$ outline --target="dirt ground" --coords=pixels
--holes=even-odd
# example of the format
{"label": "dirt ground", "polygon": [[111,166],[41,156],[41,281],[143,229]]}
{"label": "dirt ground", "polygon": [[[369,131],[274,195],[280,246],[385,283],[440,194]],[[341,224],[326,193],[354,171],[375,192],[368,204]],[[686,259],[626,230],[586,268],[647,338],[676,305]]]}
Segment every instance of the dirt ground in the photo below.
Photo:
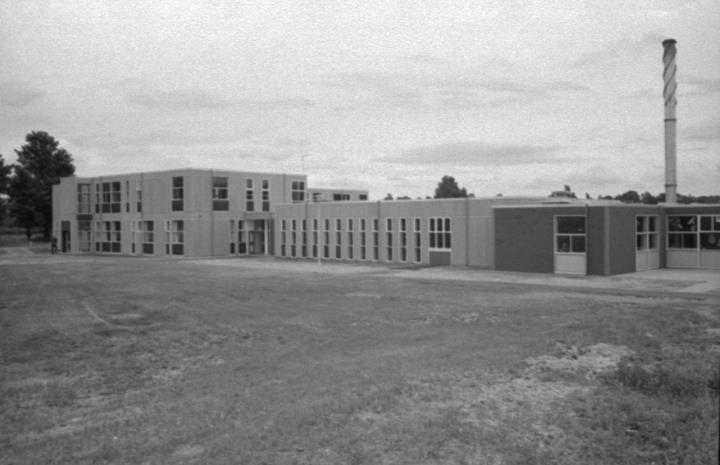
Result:
{"label": "dirt ground", "polygon": [[427,273],[352,264],[318,267],[315,263],[244,259],[190,260],[49,256],[0,268],[0,464],[42,463],[71,464],[228,464],[509,464],[714,463],[717,459],[717,366],[720,359],[720,313],[717,296],[595,291],[591,289],[456,279],[430,279]]}

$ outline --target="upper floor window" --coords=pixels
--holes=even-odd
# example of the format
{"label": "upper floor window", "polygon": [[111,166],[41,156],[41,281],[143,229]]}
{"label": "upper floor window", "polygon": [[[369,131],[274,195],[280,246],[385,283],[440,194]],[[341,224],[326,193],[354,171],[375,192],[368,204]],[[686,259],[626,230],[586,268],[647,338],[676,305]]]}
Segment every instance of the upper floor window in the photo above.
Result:
{"label": "upper floor window", "polygon": [[172,177],[172,211],[182,211],[184,208],[184,177]]}
{"label": "upper floor window", "polygon": [[350,195],[345,193],[334,193],[333,196],[333,201],[346,201],[350,200]]}
{"label": "upper floor window", "polygon": [[91,202],[90,183],[82,183],[77,185],[78,191],[78,195],[77,214],[91,214]]}
{"label": "upper floor window", "polygon": [[253,179],[246,179],[246,211],[250,212],[254,212],[254,183]]}
{"label": "upper floor window", "polygon": [[368,198],[367,194],[359,194],[359,200],[368,200]]}
{"label": "upper floor window", "polygon": [[293,203],[299,202],[303,202],[305,199],[305,185],[304,181],[293,181],[291,185],[291,199]]}
{"label": "upper floor window", "polygon": [[228,189],[228,177],[213,177],[212,184],[212,190],[213,210],[218,211],[225,211],[229,210]]}
{"label": "upper floor window", "polygon": [[106,182],[101,185],[102,191],[100,209],[102,213],[117,213],[121,212],[121,182]]}
{"label": "upper floor window", "polygon": [[269,180],[265,179],[262,182],[262,211],[269,211],[270,203],[270,185]]}

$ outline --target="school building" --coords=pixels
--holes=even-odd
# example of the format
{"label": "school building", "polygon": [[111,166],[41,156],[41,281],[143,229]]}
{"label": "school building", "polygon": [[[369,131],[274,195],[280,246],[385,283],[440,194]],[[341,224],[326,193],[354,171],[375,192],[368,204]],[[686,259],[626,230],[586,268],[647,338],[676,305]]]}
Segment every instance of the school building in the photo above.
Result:
{"label": "school building", "polygon": [[616,202],[535,197],[507,197],[380,201],[368,201],[367,191],[339,189],[308,189],[306,175],[187,169],[89,178],[67,177],[53,188],[53,227],[62,252],[191,257],[261,255],[301,259],[380,262],[413,265],[460,265],[500,270],[601,275],[611,275],[658,268],[720,268],[720,205],[641,205]]}

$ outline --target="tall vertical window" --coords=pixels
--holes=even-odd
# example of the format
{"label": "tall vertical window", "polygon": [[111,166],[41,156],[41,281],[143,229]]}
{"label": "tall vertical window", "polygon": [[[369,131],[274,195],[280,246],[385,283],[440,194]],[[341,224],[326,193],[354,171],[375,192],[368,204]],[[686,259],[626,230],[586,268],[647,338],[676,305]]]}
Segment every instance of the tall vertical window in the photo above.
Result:
{"label": "tall vertical window", "polygon": [[681,249],[698,249],[698,217],[694,215],[690,216],[684,215],[682,216],[667,216],[667,222],[668,226],[667,233],[668,248]]}
{"label": "tall vertical window", "polygon": [[297,253],[296,247],[297,245],[297,220],[292,218],[291,223],[291,254],[290,252],[291,257],[296,257]]}
{"label": "tall vertical window", "polygon": [[235,227],[236,223],[235,220],[231,219],[229,221],[229,248],[230,254],[235,254],[236,242],[236,234]]}
{"label": "tall vertical window", "polygon": [[90,184],[86,183],[79,183],[77,186],[78,193],[77,214],[91,214],[91,201]]}
{"label": "tall vertical window", "polygon": [[238,240],[238,254],[246,254],[248,249],[248,243],[247,239],[248,233],[246,230],[246,222],[239,219],[237,228]]}
{"label": "tall vertical window", "polygon": [[393,260],[393,224],[392,218],[387,218],[386,221],[386,258],[388,262]]}
{"label": "tall vertical window", "polygon": [[638,215],[636,218],[636,248],[638,251],[649,250],[654,250],[658,248],[657,216],[653,215]]}
{"label": "tall vertical window", "polygon": [[447,250],[451,249],[451,222],[450,218],[429,218],[429,249],[443,249]]}
{"label": "tall vertical window", "polygon": [[366,226],[367,228],[366,222],[367,222],[366,218],[361,218],[359,221],[359,229],[360,251],[360,260],[367,260],[367,233]]}
{"label": "tall vertical window", "polygon": [[421,218],[413,218],[413,232],[414,240],[413,238],[414,256],[414,260],[417,264],[421,262]]}
{"label": "tall vertical window", "polygon": [[142,203],[143,199],[142,194],[142,185],[140,180],[138,178],[136,186],[137,206],[137,212],[142,212]]}
{"label": "tall vertical window", "polygon": [[102,192],[100,208],[102,213],[121,213],[121,182],[107,182],[101,184]]}
{"label": "tall vertical window", "polygon": [[126,204],[126,212],[130,212],[130,184],[129,180],[126,180],[125,185],[126,201],[125,206]]}
{"label": "tall vertical window", "polygon": [[171,255],[184,255],[184,220],[169,220],[165,222],[166,234],[166,254]]}
{"label": "tall vertical window", "polygon": [[342,219],[338,218],[336,221],[336,239],[335,258],[340,259],[342,258]]}
{"label": "tall vertical window", "polygon": [[319,222],[317,218],[312,219],[312,237],[313,235],[312,255],[313,259],[318,257],[318,243],[319,238],[318,225]]}
{"label": "tall vertical window", "polygon": [[262,211],[270,211],[270,185],[269,180],[265,179],[262,182]]}
{"label": "tall vertical window", "polygon": [[293,203],[303,202],[305,199],[305,185],[304,181],[292,181],[291,186],[291,199]]}
{"label": "tall vertical window", "polygon": [[228,177],[212,177],[212,203],[214,211],[229,211],[228,188]]}
{"label": "tall vertical window", "polygon": [[400,262],[407,262],[407,218],[399,218],[399,236],[400,258]]}
{"label": "tall vertical window", "polygon": [[121,253],[121,221],[100,221],[96,223],[96,252],[104,252]]}
{"label": "tall vertical window", "polygon": [[354,259],[354,220],[351,218],[347,218],[347,230],[348,244],[347,248],[348,254],[347,258],[351,260]]}
{"label": "tall vertical window", "polygon": [[284,258],[286,255],[287,235],[287,219],[281,219],[280,226],[280,255]]}
{"label": "tall vertical window", "polygon": [[250,212],[254,211],[254,184],[253,179],[246,179],[246,211]]}
{"label": "tall vertical window", "polygon": [[372,218],[372,231],[373,245],[372,243],[373,251],[373,260],[378,261],[379,259],[379,222],[378,218]]}
{"label": "tall vertical window", "polygon": [[184,177],[172,177],[172,211],[183,211],[184,207]]}
{"label": "tall vertical window", "polygon": [[720,249],[720,215],[704,215],[700,217],[700,247],[703,249],[711,249],[716,250]]}
{"label": "tall vertical window", "polygon": [[557,216],[555,221],[556,225],[555,234],[555,251],[558,253],[585,253],[586,249],[586,220],[585,216]]}
{"label": "tall vertical window", "polygon": [[302,218],[301,223],[301,252],[300,254],[302,258],[306,258],[307,256],[307,220]]}
{"label": "tall vertical window", "polygon": [[78,243],[80,252],[91,252],[91,221],[81,220],[78,223]]}
{"label": "tall vertical window", "polygon": [[142,234],[142,250],[143,254],[154,254],[154,221],[140,221],[141,228]]}
{"label": "tall vertical window", "polygon": [[326,218],[323,222],[323,258],[330,258],[330,220]]}
{"label": "tall vertical window", "polygon": [[101,197],[101,184],[94,184],[95,196],[95,213],[99,213],[100,211]]}

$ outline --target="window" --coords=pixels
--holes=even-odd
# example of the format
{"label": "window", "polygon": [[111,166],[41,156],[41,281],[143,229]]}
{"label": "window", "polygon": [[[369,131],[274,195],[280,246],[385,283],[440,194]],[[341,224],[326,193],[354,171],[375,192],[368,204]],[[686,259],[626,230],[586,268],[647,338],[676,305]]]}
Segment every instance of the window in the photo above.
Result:
{"label": "window", "polygon": [[292,218],[291,223],[291,249],[290,256],[292,257],[296,257],[297,232],[297,220]]}
{"label": "window", "polygon": [[333,196],[333,201],[348,201],[350,200],[350,196],[349,194],[341,193],[334,193]]}
{"label": "window", "polygon": [[377,218],[373,218],[372,223],[372,229],[373,245],[372,243],[373,251],[373,260],[379,260],[379,221]]}
{"label": "window", "polygon": [[658,247],[657,216],[653,215],[638,215],[636,218],[636,250],[640,251],[649,250],[656,250]]}
{"label": "window", "polygon": [[101,195],[100,191],[101,187],[99,183],[94,185],[95,193],[95,213],[99,213],[99,210],[101,202]]}
{"label": "window", "polygon": [[292,181],[291,188],[291,199],[293,203],[303,202],[305,199],[305,185],[304,181]]}
{"label": "window", "polygon": [[184,220],[169,220],[165,222],[166,234],[166,254],[171,255],[184,255]]}
{"label": "window", "polygon": [[91,214],[91,208],[90,201],[91,197],[90,188],[90,184],[85,183],[81,183],[77,185],[78,196],[77,213],[80,214]]}
{"label": "window", "polygon": [[[82,220],[78,222],[78,239],[79,251],[84,252],[91,252],[91,221]],[[89,194],[89,184],[88,186],[88,196]]]}
{"label": "window", "polygon": [[342,220],[338,218],[336,221],[336,241],[335,258],[340,259],[342,258]]}
{"label": "window", "polygon": [[126,212],[129,212],[130,210],[130,201],[129,203],[130,195],[130,184],[129,180],[126,180],[125,187],[127,188],[125,189],[126,195]]}
{"label": "window", "polygon": [[96,252],[102,252],[121,253],[121,221],[98,221],[96,224]]}
{"label": "window", "polygon": [[414,241],[413,245],[414,249],[414,261],[420,264],[421,260],[421,218],[413,218],[413,231]]}
{"label": "window", "polygon": [[184,177],[172,177],[172,211],[183,211],[184,207]]}
{"label": "window", "polygon": [[239,220],[237,229],[238,239],[238,254],[246,254],[248,249],[248,244],[246,239],[247,235],[245,228],[245,221]]}
{"label": "window", "polygon": [[399,221],[400,224],[399,229],[400,230],[399,235],[400,257],[401,262],[407,262],[407,218],[400,218]]}
{"label": "window", "polygon": [[107,182],[101,184],[102,193],[101,197],[100,210],[103,213],[121,213],[121,182]]}
{"label": "window", "polygon": [[555,249],[556,253],[585,253],[586,249],[586,220],[585,216],[556,216],[555,221],[556,226],[555,233]]}
{"label": "window", "polygon": [[313,238],[312,253],[312,257],[317,259],[318,255],[318,241],[319,239],[318,226],[319,221],[316,217],[312,222],[312,232]]}
{"label": "window", "polygon": [[262,211],[270,211],[270,201],[269,180],[265,179],[266,180],[262,180]]}
{"label": "window", "polygon": [[707,249],[720,250],[720,215],[715,215],[711,216],[700,216],[700,247],[703,249]]}
{"label": "window", "polygon": [[229,246],[230,254],[235,254],[235,247],[236,245],[235,240],[236,236],[235,231],[235,220],[231,219],[230,221],[229,219]]}
{"label": "window", "polygon": [[387,261],[393,261],[393,234],[392,232],[393,226],[392,222],[394,221],[390,218],[386,218],[386,257]]}
{"label": "window", "polygon": [[137,180],[136,188],[137,200],[137,212],[142,212],[142,188],[141,181]]}
{"label": "window", "polygon": [[324,258],[329,258],[330,254],[329,255],[330,241],[330,220],[326,218],[323,222],[323,238],[324,242],[323,247],[323,254]]}
{"label": "window", "polygon": [[694,216],[668,216],[667,220],[668,226],[668,248],[687,249],[697,249],[698,245],[698,217]]}
{"label": "window", "polygon": [[450,218],[429,218],[429,229],[428,233],[429,241],[429,249],[451,250],[451,222]]}
{"label": "window", "polygon": [[246,179],[246,211],[250,212],[254,212],[254,184],[253,179]]}
{"label": "window", "polygon": [[302,258],[306,258],[307,256],[307,220],[302,218],[301,223],[301,252],[300,254]]}
{"label": "window", "polygon": [[142,254],[154,254],[154,221],[140,221],[140,228],[142,232]]}
{"label": "window", "polygon": [[360,194],[358,198],[360,199],[358,200],[367,200],[368,198],[367,194]]}
{"label": "window", "polygon": [[367,258],[366,248],[367,244],[367,240],[366,219],[362,217],[359,221],[359,226],[360,230],[359,234],[360,240],[360,260],[366,260]]}
{"label": "window", "polygon": [[214,211],[229,211],[228,188],[228,177],[212,177],[212,202]]}
{"label": "window", "polygon": [[352,218],[347,218],[347,230],[348,244],[347,248],[348,254],[347,258],[351,260],[354,259],[354,222]]}

